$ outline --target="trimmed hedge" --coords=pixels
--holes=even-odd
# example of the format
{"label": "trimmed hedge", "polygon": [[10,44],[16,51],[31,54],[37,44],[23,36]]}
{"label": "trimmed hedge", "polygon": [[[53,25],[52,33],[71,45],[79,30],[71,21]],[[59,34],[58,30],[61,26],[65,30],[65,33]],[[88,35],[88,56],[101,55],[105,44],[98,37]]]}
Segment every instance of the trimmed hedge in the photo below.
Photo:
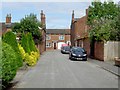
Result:
{"label": "trimmed hedge", "polygon": [[0,52],[0,56],[2,56],[2,60],[1,58],[0,61],[0,63],[3,63],[1,64],[2,66],[1,70],[2,72],[0,75],[1,80],[2,78],[2,85],[7,86],[10,81],[13,80],[14,76],[15,77],[17,70],[18,66],[17,65],[17,57],[15,52],[11,46],[5,43],[2,43],[2,55],[1,54]]}
{"label": "trimmed hedge", "polygon": [[22,34],[21,45],[25,51],[25,52],[30,54],[29,42],[28,41],[27,34],[22,33],[24,34]]}
{"label": "trimmed hedge", "polygon": [[19,43],[18,45],[19,49],[22,56],[22,60],[24,61],[25,57],[26,54],[24,49],[23,48]]}
{"label": "trimmed hedge", "polygon": [[10,31],[6,33],[5,33],[2,38],[3,42],[4,42],[10,45],[13,49],[14,50],[17,57],[17,63],[18,67],[20,67],[24,64],[23,63],[20,51],[19,52],[18,44],[16,39],[16,35],[12,32]]}
{"label": "trimmed hedge", "polygon": [[27,33],[28,42],[29,46],[30,52],[35,51],[37,51],[36,48],[35,44],[33,40],[32,34],[31,33]]}
{"label": "trimmed hedge", "polygon": [[[0,39],[0,80],[1,78],[0,82],[2,79],[2,45],[1,36]],[[2,85],[1,84],[3,83],[0,83],[0,89]]]}
{"label": "trimmed hedge", "polygon": [[33,40],[32,34],[30,33],[24,34],[23,32],[21,42],[21,46],[24,48],[25,52],[30,54],[30,52],[35,51],[36,53],[37,50],[35,44]]}
{"label": "trimmed hedge", "polygon": [[25,33],[22,34],[21,45],[19,45],[19,49],[22,55],[23,61],[25,61],[26,62],[28,66],[34,66],[36,64],[39,57],[40,56],[38,51],[33,40],[32,35],[31,33],[23,34]]}
{"label": "trimmed hedge", "polygon": [[36,65],[37,61],[39,57],[39,53],[37,52],[32,51],[30,54],[26,53],[25,58],[25,62],[26,62],[28,66],[32,66]]}

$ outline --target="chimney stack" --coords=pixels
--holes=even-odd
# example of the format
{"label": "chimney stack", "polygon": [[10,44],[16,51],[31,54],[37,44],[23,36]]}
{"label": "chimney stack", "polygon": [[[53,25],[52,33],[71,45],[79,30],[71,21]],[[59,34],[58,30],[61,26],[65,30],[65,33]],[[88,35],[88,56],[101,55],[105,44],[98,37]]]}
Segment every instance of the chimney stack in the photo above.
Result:
{"label": "chimney stack", "polygon": [[88,16],[89,9],[86,9],[86,16]]}
{"label": "chimney stack", "polygon": [[74,21],[74,11],[73,9],[72,16],[72,24]]}
{"label": "chimney stack", "polygon": [[41,10],[41,22],[44,27],[46,23],[45,22],[45,18],[46,20],[45,13],[44,15],[43,10]]}
{"label": "chimney stack", "polygon": [[11,14],[7,14],[6,19],[6,23],[11,23]]}

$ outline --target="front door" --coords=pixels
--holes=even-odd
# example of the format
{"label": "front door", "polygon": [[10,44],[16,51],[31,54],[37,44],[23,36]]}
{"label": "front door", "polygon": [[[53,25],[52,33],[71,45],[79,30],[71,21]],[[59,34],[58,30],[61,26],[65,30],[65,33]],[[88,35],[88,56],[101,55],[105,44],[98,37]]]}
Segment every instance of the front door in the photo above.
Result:
{"label": "front door", "polygon": [[54,49],[58,48],[56,47],[56,43],[54,43]]}

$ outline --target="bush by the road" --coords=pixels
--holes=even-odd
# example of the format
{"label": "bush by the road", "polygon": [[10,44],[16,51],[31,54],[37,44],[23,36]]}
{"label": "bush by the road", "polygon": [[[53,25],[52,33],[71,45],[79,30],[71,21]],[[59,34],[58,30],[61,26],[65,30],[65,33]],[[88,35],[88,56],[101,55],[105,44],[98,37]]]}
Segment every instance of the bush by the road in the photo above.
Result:
{"label": "bush by the road", "polygon": [[15,77],[17,70],[18,66],[17,65],[17,60],[18,62],[17,58],[18,59],[15,52],[11,46],[6,43],[3,43],[2,41],[2,53],[0,53],[0,56],[2,56],[0,60],[0,66],[1,64],[2,68],[0,68],[1,69],[0,78],[1,80],[2,78],[2,85],[7,86],[10,81],[13,80],[14,76]]}
{"label": "bush by the road", "polygon": [[39,58],[39,53],[37,52],[32,51],[30,54],[26,53],[25,58],[25,62],[26,62],[28,66],[32,66],[36,65],[37,61]]}
{"label": "bush by the road", "polygon": [[25,51],[25,52],[30,54],[29,42],[28,41],[27,34],[22,33],[24,34],[22,34],[21,45]]}
{"label": "bush by the road", "polygon": [[22,55],[23,61],[25,61],[26,62],[28,66],[34,66],[37,62],[38,59],[40,55],[39,56],[39,52],[36,47],[31,34],[29,33],[25,34],[22,34],[21,45],[19,45],[19,49]]}
{"label": "bush by the road", "polygon": [[23,48],[19,43],[18,45],[22,58],[23,62],[25,58],[25,56],[26,54],[24,49]]}
{"label": "bush by the road", "polygon": [[34,51],[35,53],[37,51],[36,48],[35,44],[33,40],[32,34],[31,33],[27,33],[28,42],[29,46],[30,52]]}
{"label": "bush by the road", "polygon": [[20,51],[19,52],[18,44],[16,39],[16,35],[11,31],[10,31],[6,33],[5,33],[2,38],[3,41],[11,46],[15,52],[15,56],[18,58],[16,59],[17,61],[16,60],[18,67],[20,67],[24,64],[23,63]]}

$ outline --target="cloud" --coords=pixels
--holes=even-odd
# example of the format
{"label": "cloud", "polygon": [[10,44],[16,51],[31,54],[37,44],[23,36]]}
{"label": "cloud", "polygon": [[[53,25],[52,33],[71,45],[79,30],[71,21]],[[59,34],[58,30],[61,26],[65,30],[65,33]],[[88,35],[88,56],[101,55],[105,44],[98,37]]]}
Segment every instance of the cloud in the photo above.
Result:
{"label": "cloud", "polygon": [[2,0],[2,2],[88,2],[93,0],[73,0],[75,1],[71,0]]}
{"label": "cloud", "polygon": [[25,7],[29,7],[33,4],[29,2],[2,2],[2,6],[3,8],[2,9],[6,8],[5,9],[7,8],[16,10],[14,9],[24,9]]}
{"label": "cloud", "polygon": [[[95,0],[93,0],[0,0],[3,2],[91,2]],[[112,0],[117,3],[118,3],[119,0]],[[108,0],[99,0],[103,2],[106,1],[110,1]]]}

